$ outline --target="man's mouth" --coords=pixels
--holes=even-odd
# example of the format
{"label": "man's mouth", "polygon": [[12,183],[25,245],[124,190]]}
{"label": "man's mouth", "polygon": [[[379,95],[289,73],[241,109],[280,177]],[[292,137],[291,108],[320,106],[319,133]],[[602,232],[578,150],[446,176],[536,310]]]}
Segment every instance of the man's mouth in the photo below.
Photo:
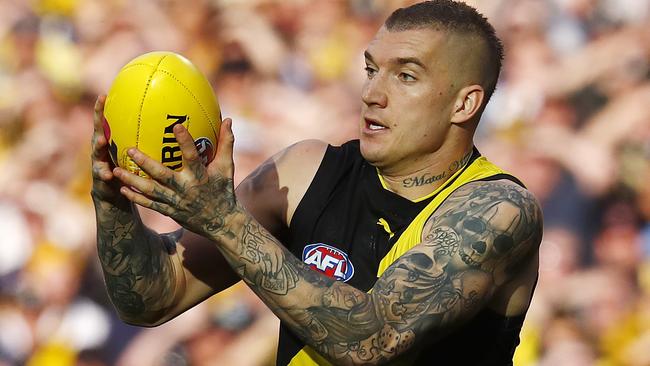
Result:
{"label": "man's mouth", "polygon": [[373,119],[368,118],[364,118],[367,130],[368,129],[374,131],[388,129],[388,128],[379,122]]}

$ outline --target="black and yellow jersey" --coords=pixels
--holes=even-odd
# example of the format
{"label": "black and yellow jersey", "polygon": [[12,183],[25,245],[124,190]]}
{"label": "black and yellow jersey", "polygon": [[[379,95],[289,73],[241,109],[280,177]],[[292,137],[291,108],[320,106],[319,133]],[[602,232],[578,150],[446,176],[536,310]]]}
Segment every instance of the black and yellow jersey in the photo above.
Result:
{"label": "black and yellow jersey", "polygon": [[[479,180],[510,179],[521,185],[518,180],[492,164],[475,149],[467,164],[446,180],[442,186],[430,194],[414,201],[402,197],[387,189],[376,168],[362,158],[357,139],[339,147],[329,146],[314,178],[294,214],[285,241],[288,249],[311,268],[366,292],[372,288],[377,279],[390,264],[421,241],[421,233],[426,220],[454,190],[466,183]],[[422,365],[436,364],[479,365],[511,365],[514,351],[519,342],[519,334],[524,316],[506,317],[485,308],[461,328],[435,343],[419,349],[413,364]],[[277,365],[330,365],[327,361],[307,346],[285,326],[281,323]]]}

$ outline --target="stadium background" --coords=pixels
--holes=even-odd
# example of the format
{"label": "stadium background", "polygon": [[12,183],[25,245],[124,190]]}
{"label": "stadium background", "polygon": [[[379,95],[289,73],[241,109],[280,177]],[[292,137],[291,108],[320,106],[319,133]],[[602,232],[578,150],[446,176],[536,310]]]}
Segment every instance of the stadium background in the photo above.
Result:
{"label": "stadium background", "polygon": [[[225,114],[235,119],[237,182],[265,158],[294,141],[316,137],[335,144],[355,137],[364,71],[362,49],[391,10],[407,2],[396,0],[307,1],[303,0],[0,0],[0,365],[271,365],[277,334],[277,320],[242,286],[212,299],[167,324],[153,329],[134,328],[119,322],[106,297],[95,251],[94,214],[89,197],[90,181],[89,145],[92,107],[96,94],[105,93],[119,68],[133,57],[151,50],[173,50],[188,56],[211,79]],[[650,365],[650,2],[645,0],[475,0],[469,2],[489,17],[506,45],[506,60],[500,83],[478,131],[477,147],[494,161],[519,175],[543,203],[546,225],[541,251],[540,282],[523,330],[515,365]],[[145,212],[147,223],[161,230],[173,228],[175,224]]]}

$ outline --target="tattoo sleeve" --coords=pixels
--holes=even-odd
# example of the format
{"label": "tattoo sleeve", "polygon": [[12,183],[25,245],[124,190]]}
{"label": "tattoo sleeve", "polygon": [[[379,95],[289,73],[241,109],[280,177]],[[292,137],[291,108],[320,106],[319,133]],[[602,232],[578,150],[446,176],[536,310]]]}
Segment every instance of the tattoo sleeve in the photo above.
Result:
{"label": "tattoo sleeve", "polygon": [[337,364],[376,364],[395,359],[417,344],[424,344],[467,321],[481,309],[500,285],[517,274],[522,263],[534,254],[541,239],[541,214],[535,199],[523,188],[502,182],[477,182],[460,188],[427,220],[420,243],[393,263],[378,280],[369,294],[310,270],[240,208],[230,229],[235,234],[218,238],[224,256],[243,279],[280,318],[306,343]]}
{"label": "tattoo sleeve", "polygon": [[163,235],[159,235],[149,230],[141,221],[134,206],[128,202],[114,205],[101,200],[93,196],[95,206],[97,223],[97,249],[110,299],[124,321],[140,325],[153,325],[173,302],[176,281],[170,254],[175,253],[175,244],[180,232]]}

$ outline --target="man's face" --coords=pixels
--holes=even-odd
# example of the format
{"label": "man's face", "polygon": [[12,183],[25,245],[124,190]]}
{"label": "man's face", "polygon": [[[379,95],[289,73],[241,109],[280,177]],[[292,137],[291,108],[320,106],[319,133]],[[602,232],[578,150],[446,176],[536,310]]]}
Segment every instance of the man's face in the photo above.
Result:
{"label": "man's face", "polygon": [[382,27],[370,43],[365,55],[368,75],[362,91],[362,116],[360,126],[361,153],[369,162],[380,168],[408,170],[421,168],[427,164],[427,159],[440,148],[450,127],[450,119],[458,85],[454,85],[454,80],[448,59],[449,38],[445,32],[426,28],[391,32]]}

